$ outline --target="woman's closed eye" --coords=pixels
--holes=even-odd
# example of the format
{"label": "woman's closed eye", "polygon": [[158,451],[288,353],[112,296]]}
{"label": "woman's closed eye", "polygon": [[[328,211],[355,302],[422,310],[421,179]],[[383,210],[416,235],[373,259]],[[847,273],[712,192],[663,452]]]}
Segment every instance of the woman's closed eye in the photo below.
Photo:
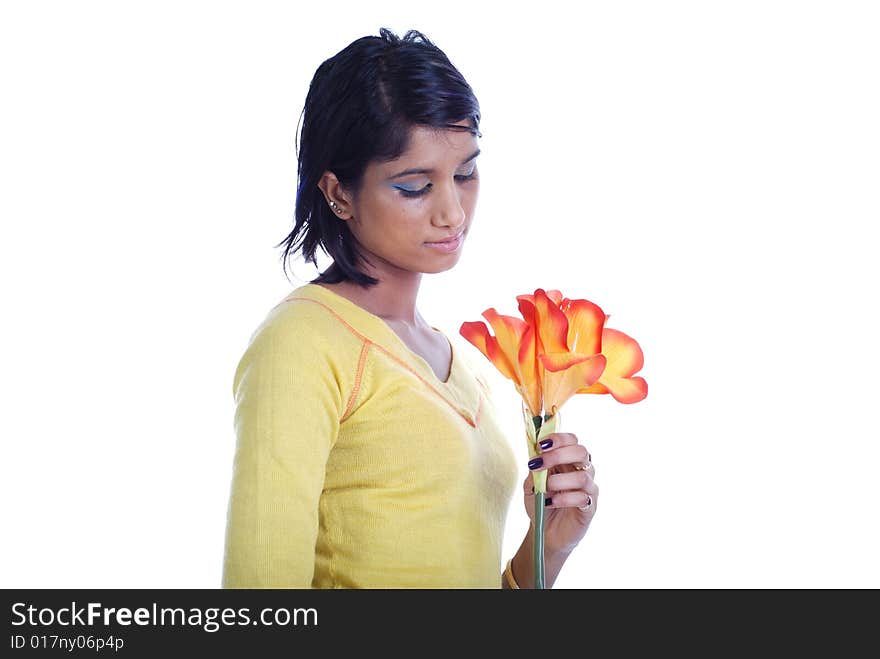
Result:
{"label": "woman's closed eye", "polygon": [[[417,190],[414,190],[397,186],[393,186],[398,190],[402,196],[409,198],[420,197],[427,193],[433,185],[432,183],[428,183],[425,187]],[[454,177],[457,182],[464,183],[477,179],[477,171],[475,167],[468,175],[457,175]]]}

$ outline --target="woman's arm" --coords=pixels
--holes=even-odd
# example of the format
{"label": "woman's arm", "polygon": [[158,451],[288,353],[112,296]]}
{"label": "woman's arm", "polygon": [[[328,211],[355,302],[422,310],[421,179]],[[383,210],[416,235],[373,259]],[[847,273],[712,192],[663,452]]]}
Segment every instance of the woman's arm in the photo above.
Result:
{"label": "woman's arm", "polygon": [[297,331],[304,323],[283,322],[283,314],[255,334],[236,371],[234,384],[236,449],[228,509],[222,581],[223,588],[310,588],[313,576],[319,519],[319,505],[329,452],[338,434],[342,405],[340,389],[325,350],[318,349],[310,335]]}
{"label": "woman's arm", "polygon": [[[531,527],[511,561],[511,571],[517,586],[521,589],[532,589],[534,585],[534,560],[532,548],[534,536]],[[556,552],[545,552],[544,558],[545,570],[545,588],[551,589],[570,553]],[[502,572],[502,588],[507,590],[511,588]]]}

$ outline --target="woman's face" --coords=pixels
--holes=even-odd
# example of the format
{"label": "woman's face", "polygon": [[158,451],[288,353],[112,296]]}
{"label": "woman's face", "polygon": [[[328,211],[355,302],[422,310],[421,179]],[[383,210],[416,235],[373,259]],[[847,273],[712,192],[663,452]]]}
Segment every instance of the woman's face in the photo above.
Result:
{"label": "woman's face", "polygon": [[[398,160],[382,163],[370,163],[365,172],[361,189],[355,196],[342,195],[347,202],[340,216],[347,219],[349,227],[365,255],[376,268],[390,274],[395,270],[425,273],[434,273],[448,270],[457,263],[473,217],[479,191],[479,184],[476,160],[479,150],[476,137],[469,132],[419,127],[411,129],[409,148]],[[445,245],[431,245],[460,235],[457,240]],[[469,126],[467,120],[457,125]]]}

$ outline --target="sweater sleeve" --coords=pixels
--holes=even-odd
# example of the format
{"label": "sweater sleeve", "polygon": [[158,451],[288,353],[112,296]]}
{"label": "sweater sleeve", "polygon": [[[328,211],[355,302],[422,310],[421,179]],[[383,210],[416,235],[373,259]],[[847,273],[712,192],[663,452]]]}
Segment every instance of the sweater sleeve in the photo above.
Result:
{"label": "sweater sleeve", "polygon": [[344,399],[340,372],[322,333],[309,325],[309,317],[297,317],[295,305],[290,305],[265,321],[254,334],[235,372],[233,388],[235,406],[234,423],[236,445],[228,508],[222,581],[223,588],[309,588],[312,582],[319,517],[319,502],[329,453],[337,437]]}

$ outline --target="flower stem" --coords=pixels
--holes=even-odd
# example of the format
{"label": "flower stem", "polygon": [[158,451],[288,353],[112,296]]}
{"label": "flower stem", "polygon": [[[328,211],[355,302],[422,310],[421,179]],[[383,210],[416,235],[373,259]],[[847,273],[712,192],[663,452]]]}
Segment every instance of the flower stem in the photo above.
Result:
{"label": "flower stem", "polygon": [[[545,492],[536,490],[534,502],[534,533],[533,552],[534,574],[534,589],[544,589],[544,522]],[[533,422],[535,426],[535,437],[539,435],[543,420],[540,415],[533,416]]]}
{"label": "flower stem", "polygon": [[534,507],[534,522],[535,526],[534,539],[534,549],[533,553],[534,563],[534,589],[545,589],[544,564],[544,522],[545,492],[537,492],[535,495]]}

